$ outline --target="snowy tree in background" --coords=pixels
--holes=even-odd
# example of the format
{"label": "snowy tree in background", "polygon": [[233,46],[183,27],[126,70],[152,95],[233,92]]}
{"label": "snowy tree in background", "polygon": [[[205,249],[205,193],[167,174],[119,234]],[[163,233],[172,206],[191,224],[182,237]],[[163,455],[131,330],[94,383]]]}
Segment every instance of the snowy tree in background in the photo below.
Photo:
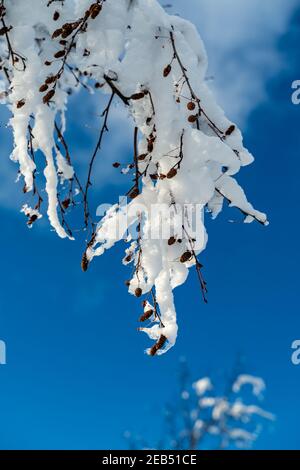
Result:
{"label": "snowy tree in background", "polygon": [[203,377],[191,384],[189,372],[184,362],[180,375],[180,381],[179,398],[166,407],[164,414],[164,423],[161,436],[154,445],[149,445],[148,437],[144,436],[135,438],[130,432],[124,433],[130,448],[135,449],[147,448],[178,450],[223,449],[244,448],[250,448],[259,436],[265,423],[275,421],[275,416],[271,413],[266,411],[260,406],[266,386],[262,378],[247,374],[233,373],[231,378],[221,387],[215,385],[210,377]]}
{"label": "snowy tree in background", "polygon": [[[149,323],[143,329],[156,343],[146,351],[151,355],[162,354],[175,344],[177,333],[177,323],[172,290],[186,281],[189,269],[194,266],[198,276],[204,301],[207,302],[207,289],[198,255],[205,249],[207,241],[203,215],[206,209],[214,218],[221,212],[224,201],[239,209],[247,223],[254,221],[267,226],[267,215],[254,209],[233,176],[244,166],[253,162],[253,156],[244,148],[241,133],[217,105],[206,83],[207,58],[204,46],[194,26],[180,17],[169,15],[156,0],[41,0],[0,0],[0,15],[1,99],[13,113],[9,123],[13,131],[14,145],[11,159],[19,165],[18,178],[24,179],[24,195],[33,195],[33,201],[25,201],[23,209],[29,228],[40,219],[45,211],[53,228],[61,238],[74,239],[74,232],[69,219],[71,211],[78,206],[82,207],[83,227],[87,235],[87,243],[82,259],[82,269],[86,271],[91,261],[123,238],[129,243],[123,262],[134,266],[132,277],[127,283],[130,293],[138,297],[145,295],[143,316],[139,320]],[[97,175],[93,173],[94,164],[107,132],[111,112],[115,102],[125,106],[134,125],[132,161],[122,172],[130,176],[132,183],[128,190],[126,202],[113,205],[97,225],[90,209],[91,184],[97,184]],[[67,124],[65,116],[70,94],[80,88],[96,95],[101,92],[107,95],[107,105],[102,113],[103,122],[93,156],[86,156],[87,175],[85,182],[79,179],[76,169],[76,155],[71,155],[65,136]],[[153,221],[149,216],[152,206],[164,207],[160,216]],[[162,222],[167,236],[153,237],[153,230],[158,230]],[[191,231],[195,218],[197,222],[196,233]],[[116,169],[120,167],[120,162],[111,162]]]}

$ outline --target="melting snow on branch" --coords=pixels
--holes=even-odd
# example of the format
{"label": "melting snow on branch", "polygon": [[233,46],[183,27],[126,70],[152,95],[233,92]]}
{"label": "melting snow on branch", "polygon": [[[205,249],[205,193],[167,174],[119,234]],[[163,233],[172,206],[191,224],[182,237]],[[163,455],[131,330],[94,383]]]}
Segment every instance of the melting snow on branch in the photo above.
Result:
{"label": "melting snow on branch", "polygon": [[[125,263],[134,265],[132,280],[128,281],[129,292],[137,297],[148,296],[144,303],[146,310],[141,318],[147,324],[142,329],[156,343],[146,351],[151,355],[161,354],[174,345],[177,335],[177,325],[173,294],[174,289],[185,282],[190,268],[195,267],[204,301],[207,302],[207,290],[199,257],[207,242],[203,216],[206,209],[215,218],[222,209],[224,201],[239,209],[247,223],[254,221],[267,226],[267,217],[248,202],[245,193],[234,178],[241,168],[253,162],[253,157],[244,147],[241,133],[218,106],[206,82],[207,58],[203,43],[194,25],[179,17],[169,15],[156,0],[52,0],[42,2],[38,0],[0,0],[0,14],[1,100],[5,99],[12,113],[10,124],[15,139],[11,159],[19,165],[19,178],[24,179],[24,193],[32,193],[36,199],[34,207],[24,206],[23,210],[29,219],[29,226],[39,218],[42,204],[46,204],[49,222],[60,237],[73,239],[73,231],[68,222],[68,212],[80,203],[83,209],[84,227],[90,235],[82,261],[82,267],[85,271],[94,257],[100,255],[126,236],[130,246],[126,252]],[[114,205],[96,226],[88,206],[91,180],[98,177],[93,172],[94,163],[108,129],[109,117],[114,102],[119,102],[127,108],[134,125],[132,161],[123,173],[132,175],[133,183],[127,194],[131,202]],[[88,177],[86,182],[79,181],[65,136],[66,121],[65,116],[70,93],[78,89],[93,93],[101,92],[108,95],[108,104],[102,115],[103,124],[95,151],[88,163]],[[148,217],[152,207],[157,205],[167,208],[154,222]],[[153,237],[152,232],[162,219],[168,237]],[[127,234],[134,226],[138,234],[135,241]],[[197,219],[197,231],[191,235],[192,218]],[[124,228],[113,237],[111,228],[120,225]],[[183,216],[179,222],[176,213],[183,207]],[[188,211],[187,206],[196,207],[196,211]],[[44,179],[36,177],[40,169]],[[44,191],[47,196],[47,203],[41,195]],[[40,151],[38,169],[36,156]],[[121,165],[116,162],[112,165],[117,168]]]}

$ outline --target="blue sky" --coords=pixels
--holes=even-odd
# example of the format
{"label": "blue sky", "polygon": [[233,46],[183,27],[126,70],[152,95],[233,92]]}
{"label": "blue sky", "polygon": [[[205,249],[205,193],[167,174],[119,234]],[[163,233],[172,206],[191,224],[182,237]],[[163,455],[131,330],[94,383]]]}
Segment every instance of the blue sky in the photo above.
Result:
{"label": "blue sky", "polygon": [[[239,353],[245,357],[245,372],[261,375],[267,383],[265,407],[278,416],[275,425],[267,426],[256,444],[256,448],[300,448],[299,425],[300,367],[291,365],[291,342],[300,338],[299,291],[298,177],[300,169],[299,154],[300,136],[299,131],[300,107],[291,104],[291,82],[300,78],[300,59],[297,50],[300,37],[300,3],[288,24],[272,37],[274,63],[268,76],[261,73],[261,62],[257,65],[258,85],[264,92],[251,107],[248,99],[243,102],[244,110],[240,116],[235,108],[231,111],[243,125],[246,143],[256,157],[256,164],[244,169],[239,179],[255,205],[268,212],[271,223],[268,228],[241,224],[239,214],[228,209],[215,221],[208,221],[209,243],[203,258],[209,289],[209,305],[202,304],[195,273],[191,273],[188,283],[176,291],[180,333],[176,347],[163,357],[151,359],[142,353],[149,343],[146,337],[136,332],[139,302],[127,294],[124,281],[128,276],[127,269],[120,264],[124,246],[119,246],[93,263],[89,271],[84,274],[79,270],[83,239],[72,242],[60,240],[42,223],[29,230],[17,208],[21,201],[20,187],[7,184],[16,169],[8,159],[10,140],[9,131],[5,129],[3,112],[0,134],[3,147],[0,197],[1,231],[0,337],[7,343],[7,366],[0,366],[0,449],[79,448],[126,448],[123,433],[127,430],[153,438],[160,425],[163,405],[175,397],[179,359],[185,356],[194,378],[209,373],[225,380]],[[113,201],[127,185],[109,169],[121,150],[125,162],[128,146],[121,146],[110,156],[112,141],[108,141],[104,150],[104,166],[100,188],[94,189],[95,203]],[[87,127],[80,127],[72,112],[69,135],[73,150],[82,156],[92,148],[94,132],[94,112],[86,108],[81,112]],[[255,76],[255,64],[246,62],[241,52],[229,47],[225,50],[229,60],[251,70],[249,77]],[[221,54],[212,41],[207,45],[210,53]],[[270,29],[266,27],[266,43],[272,42]],[[82,100],[78,96],[72,105],[79,106]],[[228,223],[228,219],[236,219],[237,223]]]}

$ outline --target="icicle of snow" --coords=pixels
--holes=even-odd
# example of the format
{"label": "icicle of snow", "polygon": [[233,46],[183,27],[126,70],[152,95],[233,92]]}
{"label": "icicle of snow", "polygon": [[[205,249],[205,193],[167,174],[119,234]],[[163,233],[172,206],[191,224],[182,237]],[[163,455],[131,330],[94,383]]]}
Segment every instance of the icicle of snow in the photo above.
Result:
{"label": "icicle of snow", "polygon": [[74,176],[74,170],[72,166],[66,160],[63,156],[60,151],[56,151],[57,170],[59,175],[62,183],[66,180],[71,180]]}

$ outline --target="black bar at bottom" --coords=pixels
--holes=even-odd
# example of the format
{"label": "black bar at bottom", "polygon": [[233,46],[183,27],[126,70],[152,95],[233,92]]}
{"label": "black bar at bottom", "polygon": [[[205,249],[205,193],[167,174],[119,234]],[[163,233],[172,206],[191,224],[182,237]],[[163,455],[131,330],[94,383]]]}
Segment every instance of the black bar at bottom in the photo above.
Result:
{"label": "black bar at bottom", "polygon": [[142,466],[171,465],[175,467],[179,465],[191,466],[200,465],[205,465],[211,463],[224,463],[228,462],[233,463],[260,463],[276,461],[286,463],[289,461],[300,461],[300,451],[194,451],[157,451],[153,450],[133,451],[127,451],[115,450],[117,451],[97,450],[88,451],[82,450],[68,451],[50,450],[40,451],[4,450],[0,452],[0,468],[9,468],[9,464],[16,465],[25,463],[35,464],[50,463],[48,464],[63,463],[73,463],[85,465],[87,464],[91,465],[95,468],[102,466],[112,465],[135,469]]}

